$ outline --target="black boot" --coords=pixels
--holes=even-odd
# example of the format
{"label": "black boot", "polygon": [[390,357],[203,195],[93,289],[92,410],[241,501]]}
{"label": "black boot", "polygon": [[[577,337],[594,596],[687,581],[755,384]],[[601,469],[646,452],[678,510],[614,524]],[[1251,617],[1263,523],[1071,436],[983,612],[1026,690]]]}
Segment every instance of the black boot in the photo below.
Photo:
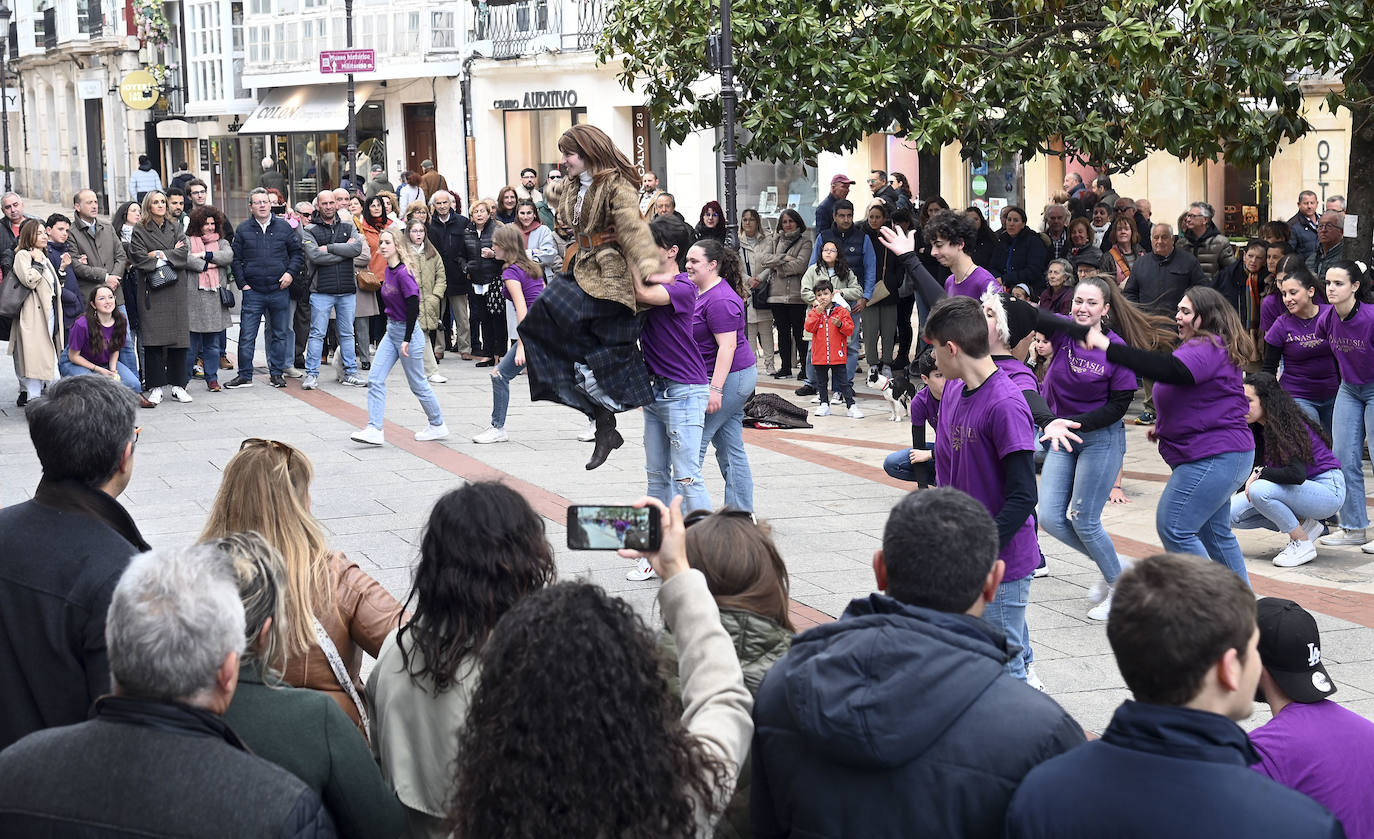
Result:
{"label": "black boot", "polygon": [[588,470],[594,470],[605,462],[613,450],[620,447],[624,441],[621,435],[616,429],[616,422],[615,415],[603,408],[597,408],[594,412],[595,428],[594,449],[590,459],[584,467]]}

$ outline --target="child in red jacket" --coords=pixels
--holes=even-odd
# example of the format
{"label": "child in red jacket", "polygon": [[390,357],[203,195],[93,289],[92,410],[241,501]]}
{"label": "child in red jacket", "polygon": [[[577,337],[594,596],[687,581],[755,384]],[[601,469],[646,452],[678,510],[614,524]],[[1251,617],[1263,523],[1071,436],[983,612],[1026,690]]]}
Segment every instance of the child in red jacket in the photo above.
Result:
{"label": "child in red jacket", "polygon": [[814,286],[815,301],[805,320],[804,330],[813,335],[811,342],[812,363],[816,370],[816,379],[820,402],[815,415],[826,416],[830,415],[829,384],[833,380],[835,389],[844,398],[850,418],[860,419],[864,416],[855,405],[853,389],[849,381],[846,366],[846,350],[848,337],[853,334],[855,328],[849,310],[834,302],[833,286],[828,279],[819,279]]}

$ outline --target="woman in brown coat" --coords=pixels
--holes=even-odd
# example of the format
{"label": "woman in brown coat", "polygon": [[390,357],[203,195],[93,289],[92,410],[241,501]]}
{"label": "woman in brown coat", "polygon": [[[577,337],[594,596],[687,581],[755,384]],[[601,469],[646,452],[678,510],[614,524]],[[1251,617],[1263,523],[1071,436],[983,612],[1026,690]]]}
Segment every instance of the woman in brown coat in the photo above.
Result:
{"label": "woman in brown coat", "polygon": [[331,697],[365,734],[367,707],[360,672],[364,652],[376,657],[388,633],[399,626],[403,608],[382,586],[343,554],[326,548],[323,530],[311,513],[309,491],[314,469],[303,451],[280,441],[249,438],[226,465],[223,480],[201,539],[215,540],[236,532],[257,531],[281,552],[286,562],[286,624],[288,643],[283,680],[292,686],[322,691]]}
{"label": "woman in brown coat", "polygon": [[769,302],[778,332],[778,342],[781,364],[774,378],[786,378],[792,375],[792,364],[794,356],[798,359],[798,372],[803,373],[806,367],[804,355],[807,351],[802,334],[807,305],[801,295],[802,278],[808,268],[813,242],[799,213],[789,207],[780,214],[779,230],[757,250],[756,267],[761,270],[760,279],[769,283]]}
{"label": "woman in brown coat", "polygon": [[56,272],[46,256],[48,237],[43,223],[31,218],[21,225],[14,256],[13,273],[19,284],[31,290],[11,327],[9,354],[14,356],[15,369],[21,385],[17,406],[23,407],[29,399],[37,398],[45,384],[58,378],[57,357],[64,345],[64,333],[61,313],[56,304],[56,294],[60,286]]}
{"label": "woman in brown coat", "polygon": [[[131,236],[132,263],[140,272],[139,319],[144,356],[144,384],[148,389],[146,399],[156,405],[162,401],[164,387],[170,386],[171,396],[179,402],[191,402],[192,398],[185,390],[189,377],[187,354],[190,340],[189,291],[192,281],[187,271],[189,251],[187,237],[179,222],[168,217],[166,196],[161,191],[152,191],[145,196],[142,207],[142,222],[134,227]],[[175,281],[156,290],[152,288],[153,277],[160,267],[169,267],[175,274]]]}

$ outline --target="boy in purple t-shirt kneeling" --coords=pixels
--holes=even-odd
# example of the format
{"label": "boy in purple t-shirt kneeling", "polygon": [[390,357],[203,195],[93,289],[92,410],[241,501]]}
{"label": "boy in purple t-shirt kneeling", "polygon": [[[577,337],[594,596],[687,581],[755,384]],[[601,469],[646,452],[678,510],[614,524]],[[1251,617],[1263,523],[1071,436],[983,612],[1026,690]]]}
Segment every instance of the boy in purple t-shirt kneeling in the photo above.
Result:
{"label": "boy in purple t-shirt kneeling", "polygon": [[[1036,687],[1042,687],[1031,668],[1033,657],[1025,616],[1032,576],[1040,556],[1033,515],[1038,498],[1034,461],[1035,442],[1031,413],[1019,386],[998,368],[990,354],[987,321],[978,300],[957,295],[940,301],[930,312],[925,331],[926,340],[932,344],[936,366],[947,380],[940,403],[934,454],[937,484],[958,488],[982,502],[996,522],[1004,574],[996,596],[984,612],[984,619],[1006,633],[1009,651],[1008,673]],[[915,451],[912,462],[932,460],[932,452]]]}

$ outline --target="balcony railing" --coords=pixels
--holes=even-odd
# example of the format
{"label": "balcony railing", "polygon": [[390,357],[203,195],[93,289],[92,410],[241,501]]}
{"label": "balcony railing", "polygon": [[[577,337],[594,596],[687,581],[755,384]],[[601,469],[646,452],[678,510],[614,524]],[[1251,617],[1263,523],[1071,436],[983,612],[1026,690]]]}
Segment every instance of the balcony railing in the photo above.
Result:
{"label": "balcony railing", "polygon": [[493,57],[499,59],[519,57],[530,52],[536,41],[565,50],[584,50],[592,47],[604,24],[605,0],[521,0],[521,2],[496,4],[478,3],[471,20],[470,40],[491,42]]}

